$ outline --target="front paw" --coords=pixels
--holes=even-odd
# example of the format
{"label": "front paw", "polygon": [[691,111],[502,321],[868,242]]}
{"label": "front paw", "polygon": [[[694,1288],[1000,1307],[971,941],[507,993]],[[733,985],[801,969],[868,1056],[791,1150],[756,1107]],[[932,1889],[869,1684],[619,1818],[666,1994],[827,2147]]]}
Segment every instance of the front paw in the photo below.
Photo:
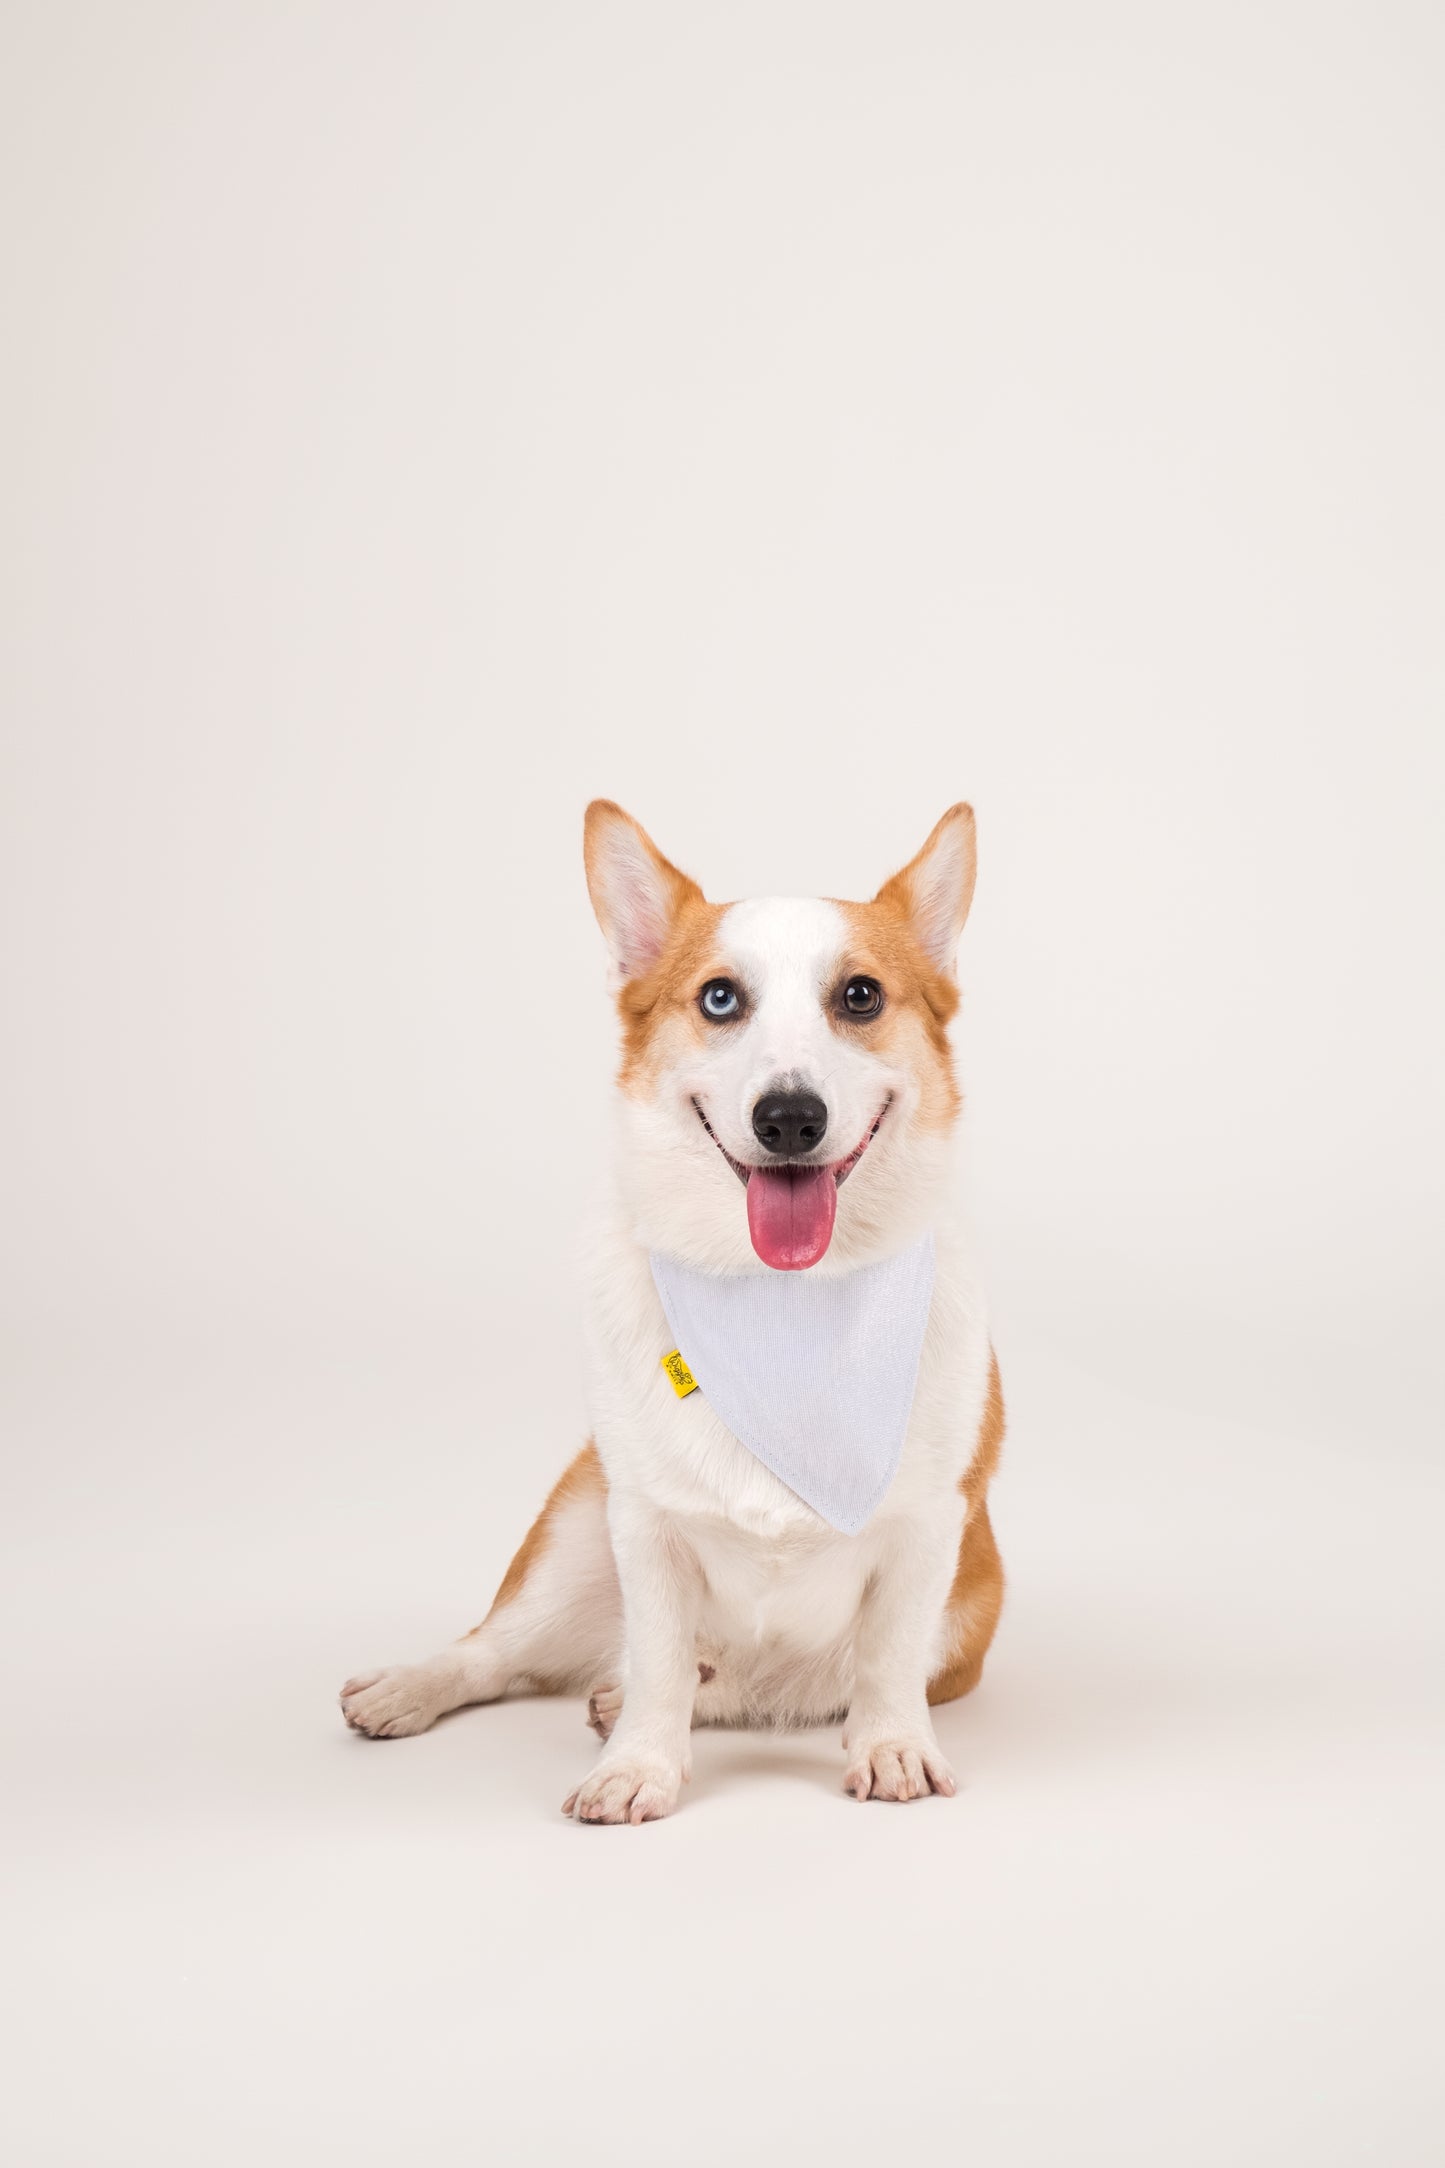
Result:
{"label": "front paw", "polygon": [[604,1754],[585,1781],[564,1802],[562,1812],[583,1822],[610,1824],[640,1823],[667,1817],[676,1804],[684,1772],[678,1764],[653,1757],[626,1757],[611,1759]]}
{"label": "front paw", "polygon": [[850,1756],[842,1787],[859,1801],[871,1799],[905,1802],[936,1794],[953,1797],[957,1787],[953,1773],[931,1736],[916,1734],[866,1737],[844,1742]]}

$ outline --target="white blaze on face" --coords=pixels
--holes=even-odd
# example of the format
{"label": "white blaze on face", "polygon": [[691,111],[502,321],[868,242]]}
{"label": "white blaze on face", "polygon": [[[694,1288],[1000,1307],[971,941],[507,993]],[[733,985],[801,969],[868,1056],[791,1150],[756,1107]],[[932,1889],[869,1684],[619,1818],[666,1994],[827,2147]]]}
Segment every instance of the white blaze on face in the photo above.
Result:
{"label": "white blaze on face", "polygon": [[828,1109],[828,1157],[843,1156],[855,1140],[840,1145],[835,1156],[836,1069],[845,1050],[830,1027],[824,1008],[844,959],[847,925],[837,906],[820,900],[783,898],[746,900],[728,909],[719,926],[719,944],[747,998],[747,1015],[736,1027],[720,1027],[716,1052],[707,1049],[707,1067],[716,1081],[719,1113],[741,1147],[739,1157],[758,1158],[751,1113],[760,1096],[781,1086],[816,1093]]}
{"label": "white blaze on face", "polygon": [[767,1162],[753,1129],[753,1109],[768,1092],[784,1089],[814,1093],[827,1109],[827,1131],[819,1156],[831,1163],[847,1157],[864,1137],[897,1080],[858,1032],[838,1031],[829,1019],[833,1000],[848,963],[849,925],[837,905],[818,899],[767,898],[736,903],[723,915],[718,931],[717,954],[743,991],[746,1007],[741,1021],[711,1028],[698,1054],[696,1090],[723,1145],[736,1157],[753,1165]]}
{"label": "white blaze on face", "polygon": [[[837,1184],[830,1165],[850,1148],[839,1149],[831,1071],[839,1048],[826,1016],[841,962],[847,927],[836,906],[816,901],[765,899],[735,905],[722,917],[717,937],[728,975],[741,987],[743,1006],[739,1019],[709,1028],[699,1052],[706,1078],[701,1097],[715,1132],[736,1158],[753,1166],[746,1197],[748,1230],[757,1254],[775,1269],[807,1269],[827,1251],[836,1216]],[[780,1095],[806,1094],[826,1110],[826,1125],[808,1165],[791,1164],[793,1152],[771,1153],[754,1129],[754,1109]]]}

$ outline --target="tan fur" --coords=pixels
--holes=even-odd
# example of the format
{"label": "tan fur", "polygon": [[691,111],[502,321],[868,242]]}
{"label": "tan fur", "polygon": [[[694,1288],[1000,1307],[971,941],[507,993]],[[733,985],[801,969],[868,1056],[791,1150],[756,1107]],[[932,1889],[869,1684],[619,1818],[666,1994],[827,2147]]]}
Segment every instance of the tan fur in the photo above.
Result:
{"label": "tan fur", "polygon": [[[952,902],[952,929],[948,945],[949,953],[969,914],[976,878],[975,818],[971,806],[960,800],[941,817],[914,858],[882,886],[873,901],[904,919],[916,918],[918,894],[926,866],[945,839],[958,842],[966,875]],[[957,994],[951,974],[933,973],[944,989],[948,1015],[956,1005]]]}
{"label": "tan fur", "polygon": [[920,938],[917,893],[925,865],[944,839],[956,834],[962,842],[969,875],[956,900],[955,940],[967,915],[973,893],[974,817],[970,806],[960,802],[942,816],[918,854],[884,883],[870,903],[839,902],[854,935],[842,976],[861,974],[876,978],[885,990],[885,1007],[876,1021],[853,1020],[834,1009],[829,1018],[840,1035],[861,1034],[890,1060],[913,1069],[923,1085],[919,1116],[923,1126],[943,1131],[953,1123],[961,1106],[946,1027],[958,1008],[959,994],[954,975],[931,959]]}
{"label": "tan fur", "polygon": [[711,904],[695,889],[676,908],[667,945],[656,967],[643,977],[626,981],[617,997],[623,1032],[619,1082],[624,1090],[646,1088],[655,1068],[677,1057],[676,1036],[685,1033],[701,1041],[710,1029],[698,1007],[698,993],[709,978],[726,975],[727,961],[716,948],[717,929],[728,906]]}
{"label": "tan fur", "polygon": [[928,1702],[934,1705],[960,1697],[977,1685],[1002,1607],[1005,1577],[985,1503],[988,1484],[996,1468],[1005,1432],[1005,1411],[996,1356],[991,1363],[989,1390],[974,1457],[959,1486],[969,1501],[969,1513],[960,1544],[958,1561],[946,1609],[951,1627],[949,1651],[945,1664],[929,1683]]}
{"label": "tan fur", "polygon": [[919,1120],[923,1127],[942,1131],[951,1126],[961,1106],[946,1025],[960,998],[951,979],[931,967],[915,939],[909,920],[898,913],[895,903],[883,901],[886,891],[869,903],[839,902],[852,936],[839,980],[862,974],[876,979],[885,990],[885,1006],[876,1020],[855,1020],[833,1008],[829,1020],[840,1035],[857,1035],[895,1065],[911,1069],[920,1082]]}
{"label": "tan fur", "polygon": [[463,1639],[470,1639],[481,1633],[490,1619],[519,1595],[529,1575],[545,1552],[552,1523],[565,1505],[577,1498],[606,1495],[607,1483],[595,1443],[591,1439],[564,1470],[508,1567],[486,1618]]}
{"label": "tan fur", "polygon": [[713,953],[717,928],[727,906],[710,904],[694,881],[664,857],[640,825],[613,801],[597,800],[588,805],[584,822],[584,860],[590,892],[599,920],[607,927],[608,905],[600,868],[604,837],[620,823],[629,829],[657,872],[667,896],[670,925],[662,954],[649,971],[625,979],[616,996],[623,1030],[619,1083],[624,1090],[645,1087],[655,1063],[665,1058],[669,1036],[680,1028],[705,1033],[706,1027],[696,1007],[697,992],[708,977],[722,975],[726,964]]}

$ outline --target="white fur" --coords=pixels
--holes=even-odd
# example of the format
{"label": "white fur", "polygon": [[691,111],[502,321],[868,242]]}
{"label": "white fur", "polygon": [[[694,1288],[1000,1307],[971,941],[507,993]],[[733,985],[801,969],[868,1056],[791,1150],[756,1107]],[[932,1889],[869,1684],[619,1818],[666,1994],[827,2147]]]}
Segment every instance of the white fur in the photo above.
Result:
{"label": "white fur", "polygon": [[[926,1700],[926,1685],[943,1654],[944,1605],[956,1561],[965,1510],[958,1486],[976,1445],[988,1389],[990,1354],[986,1314],[954,1229],[938,1227],[938,1273],[914,1407],[899,1473],[882,1507],[858,1537],[836,1535],[738,1442],[696,1395],[679,1402],[658,1363],[671,1344],[642,1243],[615,1209],[592,1239],[587,1344],[591,1409],[609,1481],[609,1524],[625,1603],[634,1577],[647,1581],[644,1603],[626,1619],[622,1714],[598,1767],[669,1768],[673,1794],[687,1764],[687,1731],[696,1713],[705,1720],[805,1724],[828,1720],[852,1705],[848,1742],[854,1759],[883,1747],[924,1749],[941,1766]],[[655,1665],[658,1560],[670,1560],[673,1620],[717,1676],[699,1691],[684,1665],[659,1677]]]}
{"label": "white fur", "polygon": [[[926,1684],[944,1655],[945,1608],[966,1509],[958,1486],[980,1436],[991,1363],[986,1316],[951,1207],[947,1142],[915,1128],[918,1080],[828,1024],[823,1001],[847,962],[845,916],[829,902],[774,899],[736,904],[722,920],[719,963],[748,990],[746,1020],[713,1031],[642,1097],[620,1095],[615,1179],[587,1243],[586,1369],[591,1416],[608,1483],[606,1505],[590,1497],[566,1506],[521,1592],[457,1649],[430,1663],[348,1681],[342,1705],[356,1729],[394,1733],[424,1728],[442,1709],[497,1695],[538,1674],[594,1690],[594,1726],[609,1735],[593,1770],[566,1804],[580,1819],[639,1821],[669,1812],[688,1773],[694,1722],[808,1724],[847,1715],[848,1781],[895,1798],[954,1788],[933,1734]],[[679,1401],[659,1363],[672,1341],[648,1265],[649,1248],[664,1248],[703,1270],[766,1271],[748,1241],[745,1189],[697,1117],[696,1099],[728,1152],[747,1164],[763,1160],[748,1120],[754,1100],[780,1077],[821,1094],[830,1114],[821,1159],[849,1154],[887,1101],[886,1121],[840,1190],[834,1241],[814,1271],[836,1273],[895,1251],[933,1227],[938,1269],[912,1416],[898,1475],[874,1518],[856,1537],[837,1535],[744,1448],[697,1395]]]}

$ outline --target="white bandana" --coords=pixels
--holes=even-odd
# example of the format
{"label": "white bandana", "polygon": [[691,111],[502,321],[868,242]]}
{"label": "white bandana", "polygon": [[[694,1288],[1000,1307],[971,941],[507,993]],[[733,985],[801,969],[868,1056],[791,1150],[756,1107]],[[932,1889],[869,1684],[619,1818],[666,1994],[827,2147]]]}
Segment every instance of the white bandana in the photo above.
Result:
{"label": "white bandana", "polygon": [[911,1411],[935,1276],[932,1234],[899,1255],[834,1278],[789,1271],[725,1277],[700,1273],[659,1252],[650,1253],[653,1277],[678,1349],[712,1408],[739,1441],[831,1526],[850,1536],[865,1526],[896,1474]]}

